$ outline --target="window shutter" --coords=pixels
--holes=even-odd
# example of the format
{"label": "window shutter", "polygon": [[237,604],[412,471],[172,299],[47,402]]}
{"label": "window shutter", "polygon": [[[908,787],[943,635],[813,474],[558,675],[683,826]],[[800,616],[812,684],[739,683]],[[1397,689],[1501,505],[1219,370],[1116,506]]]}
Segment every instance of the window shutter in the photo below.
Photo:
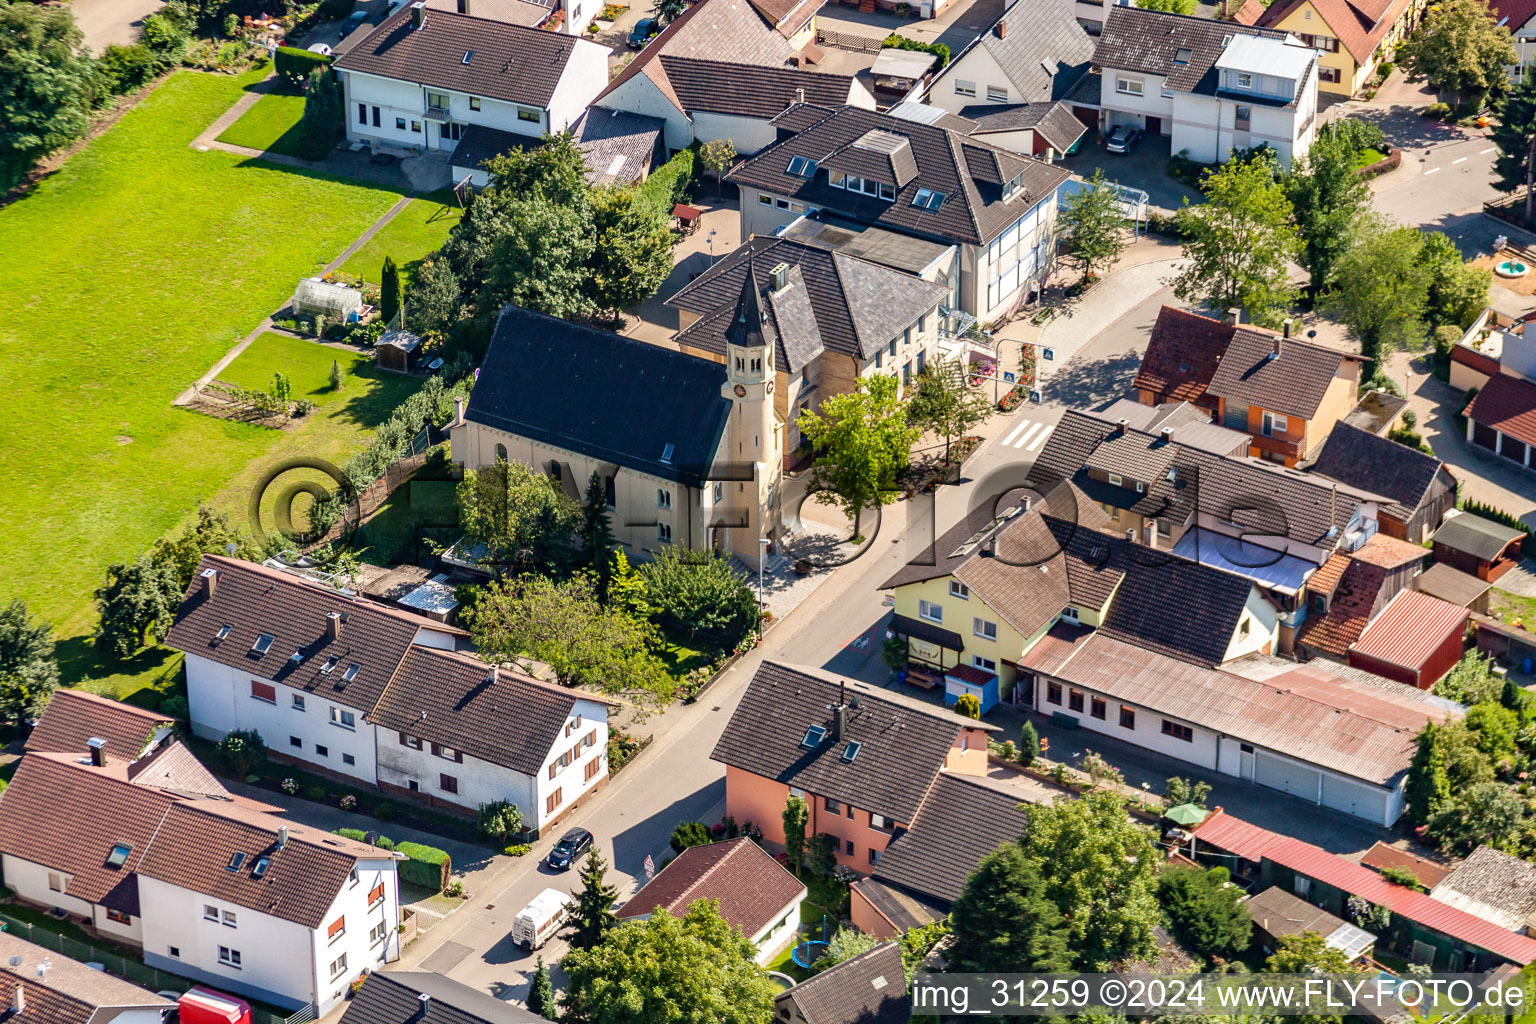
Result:
{"label": "window shutter", "polygon": [[329,925],[327,939],[334,937],[344,929],[344,916],[337,919]]}
{"label": "window shutter", "polygon": [[454,759],[456,763],[463,763],[464,756],[462,750],[457,750],[456,748],[455,752]]}
{"label": "window shutter", "polygon": [[440,746],[435,742],[430,745],[431,749],[431,753],[435,756],[440,756],[441,750]]}
{"label": "window shutter", "polygon": [[369,904],[371,905],[380,901],[384,898],[385,890],[385,885],[381,882],[370,891],[369,896]]}
{"label": "window shutter", "polygon": [[402,730],[399,734],[399,741],[400,745],[410,746],[409,745],[406,734]]}

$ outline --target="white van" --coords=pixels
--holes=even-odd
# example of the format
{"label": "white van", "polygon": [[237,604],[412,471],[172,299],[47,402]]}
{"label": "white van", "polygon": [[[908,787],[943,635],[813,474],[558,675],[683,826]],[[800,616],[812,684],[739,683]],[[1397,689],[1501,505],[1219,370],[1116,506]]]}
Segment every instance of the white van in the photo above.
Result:
{"label": "white van", "polygon": [[575,900],[570,894],[551,888],[544,890],[519,912],[514,919],[511,934],[513,942],[530,951],[541,948],[563,925]]}

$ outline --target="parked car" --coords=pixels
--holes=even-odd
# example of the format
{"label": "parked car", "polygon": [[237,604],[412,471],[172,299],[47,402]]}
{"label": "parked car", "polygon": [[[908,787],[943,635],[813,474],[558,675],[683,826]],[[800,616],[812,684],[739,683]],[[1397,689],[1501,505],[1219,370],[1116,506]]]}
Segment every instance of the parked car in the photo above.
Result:
{"label": "parked car", "polygon": [[1120,125],[1113,128],[1106,141],[1106,148],[1109,152],[1118,153],[1128,153],[1143,133],[1137,128],[1127,125]]}
{"label": "parked car", "polygon": [[557,932],[566,919],[574,899],[570,894],[550,888],[544,890],[515,916],[511,932],[512,941],[530,952],[543,946],[548,939]]}
{"label": "parked car", "polygon": [[628,37],[628,44],[629,48],[638,50],[644,47],[649,39],[660,30],[659,22],[654,18],[647,18],[641,20],[630,33]]}
{"label": "parked car", "polygon": [[567,870],[593,847],[594,836],[584,828],[572,828],[556,843],[546,858],[546,864],[552,869],[560,871]]}

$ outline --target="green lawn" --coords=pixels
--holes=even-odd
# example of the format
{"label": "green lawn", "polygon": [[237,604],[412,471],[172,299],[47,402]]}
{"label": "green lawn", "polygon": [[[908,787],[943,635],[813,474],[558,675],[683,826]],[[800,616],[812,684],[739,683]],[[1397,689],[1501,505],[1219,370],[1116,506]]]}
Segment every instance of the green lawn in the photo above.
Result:
{"label": "green lawn", "polygon": [[180,71],[26,197],[0,210],[0,340],[7,387],[0,397],[0,433],[9,439],[0,469],[0,518],[9,533],[0,555],[0,601],[19,596],[54,624],[67,680],[121,693],[176,670],[174,654],[152,649],[125,666],[97,665],[87,639],[94,616],[92,594],[108,562],[133,558],[207,499],[244,517],[248,490],[275,458],[304,454],[345,461],[385,410],[378,390],[358,386],[301,425],[281,432],[211,418],[171,406],[171,400],[290,295],[296,281],[321,269],[399,199],[395,191],[187,146],[262,73],[237,77]]}
{"label": "green lawn", "polygon": [[384,257],[392,257],[400,268],[405,285],[409,286],[424,257],[440,248],[460,215],[459,207],[451,194],[436,193],[413,199],[390,223],[348,259],[340,269],[345,273],[357,275],[369,282],[378,283]]}
{"label": "green lawn", "polygon": [[433,541],[446,547],[459,539],[461,531],[457,526],[457,508],[454,496],[455,483],[450,480],[419,479],[420,474],[395,492],[376,514],[365,523],[354,541],[354,549],[362,560],[380,565],[416,562],[427,550],[426,541]]}
{"label": "green lawn", "polygon": [[332,148],[332,143],[314,144],[305,134],[300,123],[306,101],[303,95],[284,92],[271,92],[263,96],[218,137],[218,141],[308,160],[322,160]]}
{"label": "green lawn", "polygon": [[1389,154],[1373,148],[1365,148],[1354,153],[1353,162],[1356,169],[1372,165],[1386,159]]}

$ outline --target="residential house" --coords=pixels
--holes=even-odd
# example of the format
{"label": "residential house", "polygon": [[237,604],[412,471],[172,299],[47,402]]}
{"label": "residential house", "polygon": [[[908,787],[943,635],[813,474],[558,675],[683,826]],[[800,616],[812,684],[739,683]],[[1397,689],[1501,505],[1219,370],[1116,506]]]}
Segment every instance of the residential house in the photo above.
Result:
{"label": "residential house", "polygon": [[54,692],[25,742],[24,750],[63,753],[77,753],[87,750],[93,739],[109,757],[124,761],[135,761],[164,742],[174,739],[176,719],[151,711],[76,689],[59,689]]}
{"label": "residential house", "polygon": [[1311,472],[1393,499],[1379,509],[1378,519],[1382,533],[1420,545],[1439,527],[1447,512],[1456,506],[1457,479],[1440,459],[1342,421],[1333,426],[1321,450],[1306,468]]}
{"label": "residential house", "polygon": [[1340,661],[1351,661],[1351,651],[1370,623],[1400,594],[1409,589],[1420,572],[1427,553],[1422,547],[1377,532],[1354,552],[1337,552],[1307,579],[1306,592],[1310,606],[1308,619],[1300,625],[1295,638],[1296,647],[1310,656],[1332,657]]}
{"label": "residential house", "polygon": [[1414,735],[1429,721],[1442,721],[1452,712],[1409,687],[1363,684],[1314,664],[1259,681],[1230,671],[1199,666],[1096,632],[1063,624],[1056,627],[1019,664],[1035,688],[1035,708],[1043,714],[1070,716],[1083,729],[1108,735],[1221,774],[1249,780],[1382,825],[1389,825],[1402,815],[1406,772],[1415,750]]}
{"label": "residential house", "polygon": [[809,978],[775,997],[775,1020],[787,1024],[905,1024],[911,1017],[911,1008],[899,943],[887,942]]}
{"label": "residential house", "polygon": [[1484,309],[1450,352],[1449,384],[1461,391],[1483,387],[1491,376],[1507,373],[1530,380],[1536,373],[1536,345],[1528,343],[1525,330],[1535,314],[1511,317],[1489,307]]}
{"label": "residential house", "polygon": [[[148,965],[287,1008],[312,1005],[322,1015],[343,1000],[353,979],[399,957],[399,909],[394,856],[378,848],[293,823],[224,791],[178,742],[132,762],[113,758],[101,746],[74,753],[26,753],[0,803],[0,861],[7,884],[22,900],[83,919],[107,939],[140,947]],[[91,813],[59,818],[59,808],[91,808]]]}
{"label": "residential house", "polygon": [[[458,10],[430,10],[420,1],[404,5],[334,63],[344,93],[348,141],[387,150],[451,153],[456,182],[470,176],[478,186],[488,183],[480,164],[490,155],[525,145],[537,145],[545,134],[566,131],[580,118],[606,81],[609,49],[587,39],[470,13],[470,0],[461,0]],[[596,12],[596,0],[571,0],[592,5],[577,21]]]}
{"label": "residential house", "polygon": [[1155,323],[1133,385],[1138,402],[1154,406],[1172,402],[1188,402],[1205,409],[1214,417],[1219,414],[1219,403],[1215,396],[1207,396],[1207,389],[1238,327],[1236,323],[1219,320],[1169,306],[1163,306]]}
{"label": "residential house", "polygon": [[1448,874],[1430,888],[1430,897],[1458,908],[1489,922],[1528,936],[1536,935],[1536,865],[1490,846],[1480,845]]}
{"label": "residential house", "polygon": [[697,551],[713,548],[754,567],[775,552],[781,536],[782,425],[775,413],[776,349],[773,329],[755,291],[744,297],[753,308],[726,329],[724,364],[508,305],[500,313],[474,394],[450,430],[453,460],[473,470],[512,460],[546,471],[572,498],[580,498],[594,472],[604,481],[616,539],[636,558],[670,545]]}
{"label": "residential house", "polygon": [[168,644],[185,653],[190,715],[194,734],[215,741],[234,729],[252,729],[264,737],[270,756],[460,814],[473,814],[481,803],[507,800],[518,805],[529,828],[546,830],[606,780],[606,705],[575,691],[555,688],[454,650],[467,642],[462,631],[383,604],[348,595],[295,574],[222,556],[206,556],[168,635]]}
{"label": "residential house", "polygon": [[897,832],[870,876],[852,883],[850,918],[860,931],[884,939],[895,938],[907,930],[944,919],[963,891],[966,881],[983,859],[1003,844],[1016,841],[1023,833],[1027,820],[1017,791],[1000,788],[983,779],[940,774],[911,827]]}
{"label": "residential house", "polygon": [[1424,690],[1430,689],[1462,659],[1470,613],[1466,608],[1414,590],[1407,590],[1394,597],[1351,646],[1348,653],[1349,664]]}
{"label": "residential house", "polygon": [[876,686],[770,661],[758,669],[710,757],[726,766],[726,812],[739,821],[752,821],[770,842],[783,843],[782,813],[790,795],[804,799],[809,809],[806,835],[832,835],[837,863],[865,875],[873,869],[898,829],[911,825],[941,771],[983,777],[987,772],[987,736],[998,728]]}
{"label": "residential house", "polygon": [[1368,952],[1375,936],[1320,908],[1312,905],[1279,887],[1272,886],[1257,894],[1250,896],[1245,903],[1257,934],[1258,945],[1265,951],[1271,953],[1278,949],[1280,938],[1312,932],[1323,938],[1325,946],[1338,950],[1346,955],[1351,962]]}
{"label": "residential house", "polygon": [[1536,468],[1536,384],[1527,378],[1513,376],[1507,371],[1491,376],[1478,392],[1465,412],[1467,441],[1527,469]]}
{"label": "residential house", "polygon": [[770,235],[812,210],[825,210],[854,221],[957,248],[956,305],[972,316],[989,320],[1017,307],[1036,293],[1055,267],[1057,194],[1069,177],[1064,169],[978,141],[947,128],[850,107],[835,110],[800,104],[775,118],[782,139],[737,165],[725,177],[741,188],[742,237]]}
{"label": "residential house", "polygon": [[31,1019],[50,1024],[102,1024],[108,1020],[122,1024],[161,1024],[177,1008],[175,1003],[127,981],[0,930],[0,1016],[10,1024],[24,1024]]}
{"label": "residential house", "polygon": [[619,920],[645,920],[660,911],[682,918],[696,900],[715,900],[722,918],[756,946],[758,963],[765,966],[799,936],[800,908],[807,894],[806,886],[747,836],[684,849],[615,913]]}
{"label": "residential house", "polygon": [[928,104],[976,122],[969,135],[1006,149],[1051,160],[1068,152],[1097,120],[1096,108],[1069,104],[1068,99],[1090,74],[1095,43],[1074,17],[1073,0],[1051,0],[1043,4],[1014,0],[993,25],[960,52],[931,83],[924,98]]}
{"label": "residential house", "polygon": [[1526,532],[1465,512],[1447,518],[1431,539],[1434,560],[1491,584],[1519,562]]}
{"label": "residential house", "polygon": [[340,1019],[343,1024],[535,1024],[545,1019],[511,1002],[451,980],[442,974],[428,971],[384,971],[371,974],[351,1000]]}
{"label": "residential house", "polygon": [[748,301],[760,312],[765,338],[774,345],[774,414],[782,426],[781,451],[794,452],[801,444],[798,415],[818,409],[827,398],[853,390],[857,380],[879,373],[900,374],[904,386],[939,356],[939,307],[947,295],[943,286],[849,255],[798,241],[760,236],[748,241],[665,301],[679,312],[680,330],[675,339],[680,351],[723,364],[731,327],[747,314]]}
{"label": "residential house", "polygon": [[1215,455],[1239,458],[1248,454],[1252,437],[1245,431],[1232,429],[1213,422],[1211,410],[1188,401],[1172,400],[1157,405],[1145,404],[1130,398],[1121,398],[1093,414],[1103,420],[1119,424],[1122,420],[1128,428],[1148,435],[1161,436],[1167,430],[1170,436],[1177,435],[1181,444]]}
{"label": "residential house", "polygon": [[1276,885],[1337,916],[1345,914],[1351,895],[1391,911],[1391,924],[1378,939],[1378,947],[1392,950],[1443,971],[1476,973],[1507,963],[1522,967],[1536,960],[1536,939],[1424,893],[1391,883],[1372,870],[1313,845],[1261,828],[1219,809],[1193,830],[1188,851],[1198,859],[1209,859],[1230,869],[1234,877],[1253,881],[1262,886]]}
{"label": "residential house", "polygon": [[1334,98],[1353,96],[1369,83],[1382,63],[1392,61],[1396,46],[1420,23],[1429,0],[1281,0],[1266,7],[1255,22],[1261,27],[1286,31],[1318,52],[1318,89]]}
{"label": "residential house", "polygon": [[1282,32],[1128,6],[1110,6],[1092,60],[1102,70],[1100,129],[1107,133],[1115,126],[1131,125],[1153,139],[1168,136],[1172,151],[1206,164],[1225,163],[1233,151],[1266,145],[1274,149],[1283,167],[1307,152],[1316,134],[1318,63],[1316,53],[1293,35]]}

